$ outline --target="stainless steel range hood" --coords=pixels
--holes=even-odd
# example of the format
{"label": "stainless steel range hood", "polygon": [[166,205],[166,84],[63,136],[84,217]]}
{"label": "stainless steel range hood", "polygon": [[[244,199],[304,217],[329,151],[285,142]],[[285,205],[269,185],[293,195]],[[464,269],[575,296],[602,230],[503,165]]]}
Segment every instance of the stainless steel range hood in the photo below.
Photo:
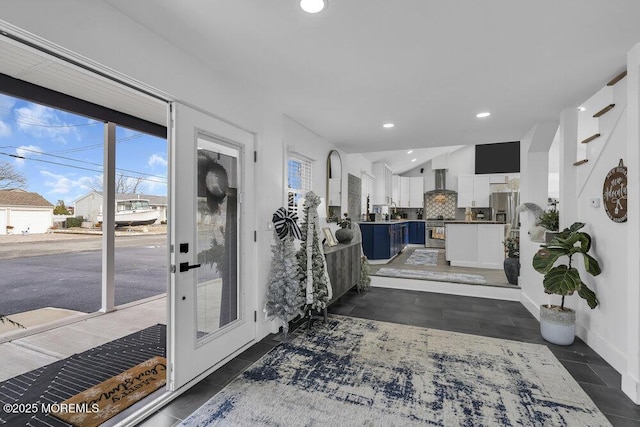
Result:
{"label": "stainless steel range hood", "polygon": [[446,189],[446,175],[447,169],[434,169],[435,179],[435,189],[426,192],[427,195],[434,194],[455,194],[456,191]]}

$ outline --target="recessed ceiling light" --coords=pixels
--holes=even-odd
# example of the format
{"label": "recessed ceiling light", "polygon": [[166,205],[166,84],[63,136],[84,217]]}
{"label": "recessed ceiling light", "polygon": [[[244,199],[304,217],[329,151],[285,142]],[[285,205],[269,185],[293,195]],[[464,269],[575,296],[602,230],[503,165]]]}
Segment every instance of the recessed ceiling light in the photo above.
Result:
{"label": "recessed ceiling light", "polygon": [[323,10],[328,5],[326,0],[300,0],[300,6],[305,12],[310,13],[317,13]]}
{"label": "recessed ceiling light", "polygon": [[392,123],[386,123],[382,125],[384,126],[382,127],[387,128],[393,128],[395,125]]}
{"label": "recessed ceiling light", "polygon": [[580,106],[582,107],[578,107],[578,111],[585,111],[586,109],[587,108]]}
{"label": "recessed ceiling light", "polygon": [[409,154],[413,153],[413,150],[410,150],[406,153]]}
{"label": "recessed ceiling light", "polygon": [[477,118],[484,118],[490,116],[490,113],[488,112],[481,112],[476,115]]}
{"label": "recessed ceiling light", "polygon": [[417,161],[417,158],[415,158],[411,160],[413,162]]}

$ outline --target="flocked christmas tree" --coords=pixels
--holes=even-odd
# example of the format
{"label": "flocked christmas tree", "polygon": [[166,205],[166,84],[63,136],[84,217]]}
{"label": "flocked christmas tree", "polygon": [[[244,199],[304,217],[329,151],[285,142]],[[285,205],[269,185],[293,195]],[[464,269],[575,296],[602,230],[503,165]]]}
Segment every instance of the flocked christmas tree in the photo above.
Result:
{"label": "flocked christmas tree", "polygon": [[366,291],[370,288],[371,278],[369,274],[370,265],[367,258],[364,254],[362,246],[362,236],[361,232],[360,227],[357,223],[351,223],[350,227],[354,232],[356,242],[360,243],[361,260],[360,261],[360,279],[356,286],[358,292]]}
{"label": "flocked christmas tree", "polygon": [[369,265],[370,265],[366,256],[362,255],[361,258],[361,266],[360,264],[361,271],[360,280],[357,284],[357,289],[360,293],[360,291],[367,291],[371,287],[370,282],[371,284],[371,278],[369,274]]}
{"label": "flocked christmas tree", "polygon": [[265,311],[268,319],[277,319],[281,321],[284,335],[286,340],[289,322],[299,315],[303,315],[302,308],[305,302],[300,292],[300,282],[298,276],[298,272],[294,239],[301,237],[300,230],[296,223],[297,218],[295,214],[289,213],[283,208],[279,208],[273,216],[275,241],[272,247],[272,257],[268,291]]}
{"label": "flocked christmas tree", "polygon": [[305,310],[321,310],[325,309],[332,296],[332,290],[329,279],[322,245],[318,236],[319,228],[319,222],[317,208],[320,203],[320,198],[314,193],[310,191],[305,196],[303,224],[301,225],[302,233],[302,243],[297,255],[298,263],[299,280],[301,289],[301,293],[305,299]]}

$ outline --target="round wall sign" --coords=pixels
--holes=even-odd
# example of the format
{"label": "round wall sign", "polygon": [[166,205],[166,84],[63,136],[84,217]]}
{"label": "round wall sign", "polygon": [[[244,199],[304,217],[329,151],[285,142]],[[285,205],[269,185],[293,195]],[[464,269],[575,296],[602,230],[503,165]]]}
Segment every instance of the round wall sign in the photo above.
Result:
{"label": "round wall sign", "polygon": [[622,158],[618,166],[610,170],[605,178],[603,188],[603,202],[604,208],[607,214],[612,221],[620,223],[627,221],[627,167],[623,165]]}

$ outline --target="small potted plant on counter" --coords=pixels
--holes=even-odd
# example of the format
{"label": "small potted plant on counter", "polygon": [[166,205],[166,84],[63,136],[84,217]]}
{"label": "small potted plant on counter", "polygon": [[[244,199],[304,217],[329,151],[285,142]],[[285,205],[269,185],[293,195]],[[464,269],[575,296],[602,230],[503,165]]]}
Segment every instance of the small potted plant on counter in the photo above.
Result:
{"label": "small potted plant on counter", "polygon": [[518,280],[520,269],[520,263],[519,258],[520,254],[519,237],[509,237],[505,239],[504,243],[506,257],[503,263],[504,271],[509,284],[514,285],[518,285]]}
{"label": "small potted plant on counter", "polygon": [[339,225],[340,229],[336,230],[335,235],[336,239],[341,243],[349,243],[352,239],[355,233],[351,229],[351,220],[348,216],[348,213],[344,212],[344,218],[337,221],[338,225]]}
{"label": "small potted plant on counter", "polygon": [[[579,231],[586,224],[577,222],[556,235],[548,244],[542,245],[533,258],[533,269],[544,275],[543,284],[546,293],[560,295],[562,298],[560,306],[554,305],[540,305],[540,325],[542,337],[549,342],[560,345],[569,345],[573,343],[575,335],[575,324],[576,316],[574,310],[564,307],[565,296],[577,292],[580,297],[585,299],[590,308],[594,309],[598,304],[596,294],[583,282],[579,272],[572,264],[574,254],[582,254],[585,270],[593,276],[599,275],[601,271],[598,261],[588,253],[591,248],[591,237],[588,233]],[[560,258],[568,259],[568,264],[555,265]]]}
{"label": "small potted plant on counter", "polygon": [[542,212],[536,221],[536,225],[541,226],[546,229],[545,234],[545,242],[548,243],[552,240],[554,236],[558,234],[559,228],[559,211],[555,208]]}

